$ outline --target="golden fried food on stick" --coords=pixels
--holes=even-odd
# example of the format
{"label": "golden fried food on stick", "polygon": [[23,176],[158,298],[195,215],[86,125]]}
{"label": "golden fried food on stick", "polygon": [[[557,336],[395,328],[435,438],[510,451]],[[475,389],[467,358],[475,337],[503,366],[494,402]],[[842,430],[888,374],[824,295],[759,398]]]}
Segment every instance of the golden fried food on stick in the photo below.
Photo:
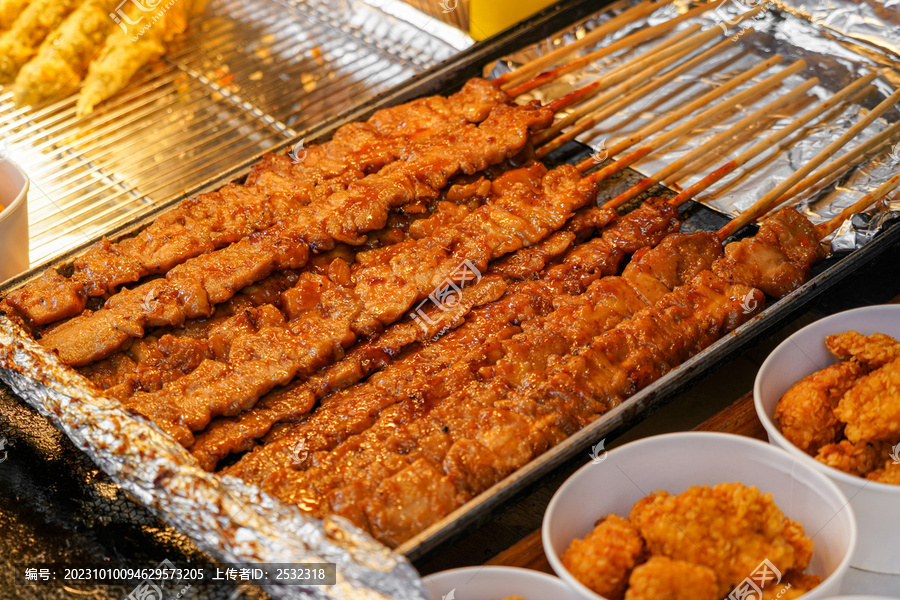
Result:
{"label": "golden fried food on stick", "polygon": [[878,369],[862,377],[845,393],[835,410],[835,415],[847,424],[845,428],[846,437],[852,442],[895,442],[900,440],[900,357]]}
{"label": "golden fried food on stick", "polygon": [[812,455],[816,454],[822,446],[836,442],[840,436],[843,426],[834,414],[834,410],[844,393],[852,387],[857,378],[863,374],[863,370],[856,362],[841,362],[827,367],[808,376],[791,386],[778,403],[774,416],[786,438],[800,449]]}
{"label": "golden fried food on stick", "polygon": [[15,21],[28,5],[31,0],[0,0],[0,30],[4,30],[10,28]]}
{"label": "golden fried food on stick", "polygon": [[640,560],[644,552],[644,543],[639,533],[631,523],[617,515],[611,514],[604,519],[583,539],[576,539],[571,542],[562,557],[562,561],[567,570],[592,591],[611,600],[620,600],[624,597],[630,574]]}
{"label": "golden fried food on stick", "polygon": [[108,13],[118,0],[88,0],[72,13],[61,26],[48,36],[38,50],[37,56],[24,65],[15,80],[14,99],[17,105],[33,105],[53,98],[66,96],[76,90],[91,60],[100,50],[114,24]]}
{"label": "golden fried food on stick", "polygon": [[900,357],[900,343],[892,337],[881,333],[875,333],[869,337],[854,331],[849,331],[841,334],[831,335],[826,338],[826,346],[835,356],[844,360],[852,359],[858,362],[867,370],[878,369]]}
{"label": "golden fried food on stick", "polygon": [[[180,34],[187,28],[189,20],[203,10],[206,0],[178,0],[154,22],[150,21],[160,13],[149,13],[146,17],[133,7],[127,17],[109,37],[99,56],[91,64],[76,105],[78,114],[83,115],[91,112],[96,105],[120,91],[142,67],[163,55],[167,46],[176,35]],[[125,26],[125,22],[137,24]]]}
{"label": "golden fried food on stick", "polygon": [[40,45],[46,37],[62,23],[65,18],[81,4],[83,0],[35,0],[17,17],[11,28],[0,36],[0,83],[7,83],[14,79],[22,66],[36,54]]}

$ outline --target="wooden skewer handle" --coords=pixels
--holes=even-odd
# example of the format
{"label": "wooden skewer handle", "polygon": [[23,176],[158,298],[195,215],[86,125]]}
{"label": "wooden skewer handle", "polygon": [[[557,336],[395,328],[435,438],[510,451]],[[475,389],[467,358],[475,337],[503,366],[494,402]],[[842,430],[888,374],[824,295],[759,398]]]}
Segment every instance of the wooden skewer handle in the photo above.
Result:
{"label": "wooden skewer handle", "polygon": [[828,221],[818,226],[819,235],[823,238],[829,235],[837,229],[843,222],[854,214],[864,211],[870,206],[900,186],[900,173],[898,173],[874,190],[861,198],[856,202]]}
{"label": "wooden skewer handle", "polygon": [[527,78],[543,69],[556,63],[563,57],[578,49],[595,43],[629,23],[645,17],[664,5],[668,4],[671,0],[664,0],[660,2],[645,0],[602,24],[587,34],[583,38],[565,46],[556,49],[516,69],[497,78],[495,82],[505,89],[522,82]]}
{"label": "wooden skewer handle", "polygon": [[[651,65],[566,117],[535,138],[535,143],[540,144],[554,134],[576,121],[575,125],[566,132],[552,140],[540,149],[536,155],[540,158],[564,145],[597,123],[601,122],[646,94],[651,90],[661,87],[689,68],[706,60],[725,45],[731,43],[730,39],[721,43],[673,69],[656,79],[651,76],[693,52],[694,48],[686,48],[655,65]],[[602,109],[593,114],[589,113],[598,108]],[[635,90],[635,84],[642,84]]]}
{"label": "wooden skewer handle", "polygon": [[707,106],[713,101],[723,96],[754,77],[782,61],[781,55],[775,55],[721,85],[710,90],[699,98],[659,119],[658,119],[619,142],[609,149],[610,155],[616,155],[655,134],[699,109]]}
{"label": "wooden skewer handle", "polygon": [[634,47],[648,40],[661,36],[675,28],[680,23],[710,9],[710,4],[704,4],[690,10],[683,14],[655,26],[639,30],[617,41],[583,56],[569,63],[538,75],[530,80],[524,82],[507,89],[507,91],[513,98],[554,81],[563,75],[583,67],[621,50]]}
{"label": "wooden skewer handle", "polygon": [[757,218],[775,204],[776,198],[778,203],[790,199],[786,192],[829,158],[851,139],[900,100],[900,90],[897,90],[877,106],[867,115],[821,151],[784,181],[764,196],[738,217],[720,230],[719,235],[727,237]]}
{"label": "wooden skewer handle", "polygon": [[806,112],[785,127],[775,132],[767,138],[760,141],[734,159],[708,175],[699,182],[680,192],[671,202],[677,206],[692,198],[726,176],[731,172],[770,149],[774,148],[777,153],[784,149],[776,146],[789,136],[828,110],[856,94],[874,80],[878,76],[872,73],[852,83]]}

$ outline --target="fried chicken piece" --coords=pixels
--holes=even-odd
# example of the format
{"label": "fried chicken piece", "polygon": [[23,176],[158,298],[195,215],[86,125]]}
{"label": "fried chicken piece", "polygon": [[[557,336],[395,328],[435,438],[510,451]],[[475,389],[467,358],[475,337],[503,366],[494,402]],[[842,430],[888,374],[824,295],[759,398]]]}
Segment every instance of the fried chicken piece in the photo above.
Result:
{"label": "fried chicken piece", "polygon": [[620,600],[624,598],[629,576],[632,570],[642,557],[644,552],[644,542],[635,527],[626,520],[614,514],[610,514],[596,525],[595,529],[582,539],[573,540],[562,556],[562,563],[572,575],[591,590],[611,600]]}
{"label": "fried chicken piece", "polygon": [[826,346],[835,356],[844,360],[851,359],[855,360],[868,370],[872,370],[882,367],[888,363],[900,358],[900,343],[890,336],[880,333],[876,333],[870,336],[866,336],[854,331],[849,331],[844,333],[828,336],[826,340]]}
{"label": "fried chicken piece", "polygon": [[29,4],[31,0],[0,0],[0,30],[6,29],[10,28],[21,13]]}
{"label": "fried chicken piece", "polygon": [[[202,12],[207,0],[181,0],[169,5],[171,9],[165,11],[165,17],[154,21],[154,12],[144,17],[145,9],[135,5],[119,28],[113,30],[96,59],[91,63],[76,105],[79,116],[90,113],[96,105],[120,91],[142,67],[163,55],[175,37],[184,32],[191,20]],[[134,25],[125,27],[124,22]]]}
{"label": "fried chicken piece", "polygon": [[36,0],[24,8],[7,31],[0,34],[0,82],[7,83],[13,80],[21,67],[35,55],[44,39],[62,23],[65,18],[81,4],[83,0]]}
{"label": "fried chicken piece", "polygon": [[695,486],[676,496],[662,491],[652,494],[636,503],[629,518],[642,535],[650,553],[707,566],[718,575],[718,596],[723,597],[767,559],[782,573],[792,569],[802,570],[808,565],[813,543],[803,533],[802,527],[785,516],[775,504],[770,494],[763,494],[758,488],[737,483],[722,483],[714,487]]}
{"label": "fried chicken piece", "polygon": [[845,436],[854,443],[880,441],[884,442],[900,440],[900,357],[878,369],[862,377],[845,393],[835,410],[835,415],[846,423]]}
{"label": "fried chicken piece", "polygon": [[890,450],[890,445],[882,442],[871,444],[865,443],[855,444],[846,439],[836,443],[828,444],[820,448],[815,458],[826,465],[850,474],[863,477],[883,464],[888,457]]}
{"label": "fried chicken piece", "polygon": [[824,445],[839,440],[843,425],[834,414],[834,410],[844,393],[851,388],[856,380],[862,373],[862,368],[855,362],[840,362],[815,372],[792,385],[780,400],[776,408],[774,416],[786,438],[803,451],[813,455]]}
{"label": "fried chicken piece", "polygon": [[791,571],[784,574],[780,582],[769,586],[763,589],[761,600],[795,600],[818,586],[822,580],[820,576],[806,574],[796,571]]}
{"label": "fried chicken piece", "polygon": [[877,469],[867,474],[866,478],[872,481],[889,484],[900,485],[900,455],[900,444],[894,447],[889,461],[885,461],[883,468]]}
{"label": "fried chicken piece", "polygon": [[14,100],[18,106],[35,105],[46,100],[62,98],[75,91],[91,59],[96,55],[114,24],[109,15],[118,0],[89,0],[80,6],[53,32],[42,43],[36,56],[22,67],[16,78],[14,88]]}
{"label": "fried chicken piece", "polygon": [[629,586],[624,600],[719,600],[716,574],[708,567],[679,560],[673,560],[665,556],[653,556],[645,563],[636,567],[629,579]]}

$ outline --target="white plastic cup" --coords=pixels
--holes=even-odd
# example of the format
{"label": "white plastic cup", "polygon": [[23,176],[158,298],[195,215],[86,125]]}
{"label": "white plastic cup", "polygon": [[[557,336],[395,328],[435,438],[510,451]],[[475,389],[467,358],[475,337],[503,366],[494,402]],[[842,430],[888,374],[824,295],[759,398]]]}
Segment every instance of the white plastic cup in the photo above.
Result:
{"label": "white plastic cup", "polygon": [[815,322],[794,333],[773,350],[761,367],[756,377],[754,388],[754,400],[757,414],[767,433],[771,443],[785,449],[800,462],[828,476],[850,500],[857,518],[860,539],[851,563],[856,568],[881,573],[900,574],[900,486],[874,482],[842,472],[819,462],[789,442],[781,433],[773,417],[777,403],[791,385],[804,377],[838,361],[827,349],[825,341],[826,336],[853,330],[866,335],[880,332],[900,339],[900,305],[881,305],[842,312]]}
{"label": "white plastic cup", "polygon": [[795,459],[783,450],[755,439],[736,435],[705,432],[689,432],[660,435],[632,442],[609,452],[603,462],[584,466],[565,482],[552,498],[544,517],[542,529],[544,550],[554,571],[588,600],[605,600],[579,582],[562,564],[561,556],[574,538],[582,538],[593,530],[597,520],[611,513],[627,518],[634,504],[651,492],[662,489],[676,495],[692,486],[739,482],[773,494],[774,501],[788,517],[802,524],[807,535],[812,537],[814,544],[812,559],[806,572],[823,577],[823,583],[803,597],[810,600],[834,595],[840,592],[857,540],[856,522],[852,510],[838,487],[821,473]]}
{"label": "white plastic cup", "polygon": [[424,577],[423,581],[433,600],[499,600],[517,595],[525,600],[580,600],[579,595],[560,579],[545,573],[523,568],[496,566],[484,566],[447,570]]}
{"label": "white plastic cup", "polygon": [[0,160],[0,205],[4,206],[0,214],[0,283],[28,269],[29,265],[29,241],[27,195],[29,187],[29,180],[21,168],[7,158]]}

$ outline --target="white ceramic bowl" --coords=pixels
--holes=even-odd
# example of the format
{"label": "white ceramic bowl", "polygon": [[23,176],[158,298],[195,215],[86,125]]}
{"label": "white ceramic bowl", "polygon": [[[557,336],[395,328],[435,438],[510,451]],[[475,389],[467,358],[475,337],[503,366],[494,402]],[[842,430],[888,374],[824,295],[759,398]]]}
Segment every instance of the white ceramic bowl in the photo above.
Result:
{"label": "white ceramic bowl", "polygon": [[0,212],[0,283],[28,269],[29,265],[29,244],[27,195],[29,184],[28,178],[18,166],[7,158],[0,159],[0,206],[4,207]]}
{"label": "white ceramic bowl", "polygon": [[462,568],[444,571],[424,577],[423,581],[433,600],[503,600],[511,596],[518,596],[528,600],[580,600],[580,596],[560,579],[544,573],[528,569],[496,566]]}
{"label": "white ceramic bowl", "polygon": [[773,418],[778,401],[792,384],[806,376],[837,361],[824,346],[827,335],[853,330],[867,335],[878,332],[900,338],[900,305],[882,305],[846,311],[817,321],[796,332],[775,348],[760,368],[755,380],[754,397],[757,414],[768,434],[770,442],[787,450],[800,462],[825,474],[836,483],[850,500],[857,518],[860,540],[851,564],[861,569],[883,573],[900,574],[900,486],[878,483],[847,474],[822,464],[793,445],[783,436]]}
{"label": "white ceramic bowl", "polygon": [[808,600],[839,594],[857,538],[855,518],[842,493],[828,478],[780,449],[755,439],[735,435],[704,432],[688,432],[660,435],[632,442],[609,452],[605,460],[598,464],[589,464],[579,470],[562,485],[551,500],[544,517],[542,530],[544,550],[554,571],[586,598],[594,600],[602,598],[577,581],[562,565],[561,556],[572,540],[583,537],[592,530],[597,520],[611,513],[626,517],[634,504],[649,493],[661,489],[677,495],[692,486],[739,482],[773,494],[774,500],[787,516],[801,523],[815,544],[811,563],[807,572],[823,576],[823,583],[803,598]]}

